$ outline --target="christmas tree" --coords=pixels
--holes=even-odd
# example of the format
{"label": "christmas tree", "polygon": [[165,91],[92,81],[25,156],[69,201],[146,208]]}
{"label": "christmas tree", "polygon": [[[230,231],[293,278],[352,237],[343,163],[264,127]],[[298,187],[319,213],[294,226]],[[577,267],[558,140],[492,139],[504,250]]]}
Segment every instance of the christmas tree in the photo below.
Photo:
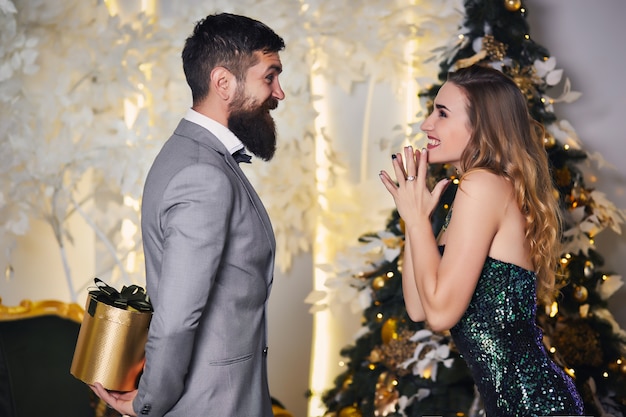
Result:
{"label": "christmas tree", "polygon": [[[594,248],[594,237],[607,227],[619,232],[626,212],[618,209],[599,192],[587,186],[580,165],[587,157],[570,125],[556,116],[552,105],[558,100],[570,102],[579,96],[562,77],[547,49],[532,40],[526,19],[527,11],[520,0],[465,0],[465,17],[458,43],[441,52],[439,82],[419,94],[426,102],[432,101],[451,70],[477,63],[497,68],[512,78],[527,98],[530,114],[546,128],[545,145],[563,214],[563,248],[557,280],[559,295],[552,304],[538,306],[538,323],[544,331],[544,343],[554,359],[573,377],[585,403],[585,414],[623,416],[626,412],[626,334],[615,321],[607,307],[607,300],[622,284],[621,277],[602,270],[603,258]],[[364,269],[353,274],[355,285],[371,294],[371,305],[363,311],[363,330],[354,345],[344,348],[341,353],[346,359],[346,370],[336,377],[335,386],[326,392],[323,399],[328,409],[327,416],[345,417],[366,416],[481,415],[479,394],[475,394],[472,380],[447,333],[433,333],[422,323],[412,323],[404,309],[401,287],[403,235],[402,221],[394,211],[384,231],[363,235],[361,242],[370,256]],[[433,216],[433,232],[438,230],[456,189],[450,186]],[[456,179],[451,166],[430,166],[430,179],[433,183],[444,177]],[[561,97],[553,98],[548,95],[559,86],[563,89]]]}

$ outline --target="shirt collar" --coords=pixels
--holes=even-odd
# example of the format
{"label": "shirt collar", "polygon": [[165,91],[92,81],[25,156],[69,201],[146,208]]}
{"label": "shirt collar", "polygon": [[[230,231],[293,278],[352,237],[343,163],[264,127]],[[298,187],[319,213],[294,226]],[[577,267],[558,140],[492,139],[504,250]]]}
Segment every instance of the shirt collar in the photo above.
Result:
{"label": "shirt collar", "polygon": [[214,120],[190,108],[185,115],[184,118],[189,121],[203,127],[216,136],[218,140],[222,143],[231,154],[245,147],[242,142],[236,137],[234,133],[225,126]]}

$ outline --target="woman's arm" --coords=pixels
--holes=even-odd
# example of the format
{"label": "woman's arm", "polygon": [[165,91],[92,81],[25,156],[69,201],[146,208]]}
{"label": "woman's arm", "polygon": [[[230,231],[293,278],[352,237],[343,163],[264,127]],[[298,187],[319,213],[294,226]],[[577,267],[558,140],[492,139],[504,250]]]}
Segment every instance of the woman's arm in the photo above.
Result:
{"label": "woman's arm", "polygon": [[405,248],[405,258],[410,254],[412,275],[408,270],[403,281],[410,290],[409,279],[412,276],[426,320],[434,330],[448,329],[456,324],[467,308],[489,251],[491,242],[498,229],[507,194],[504,179],[486,171],[475,171],[465,177],[455,198],[453,215],[447,230],[445,254],[441,256],[430,223],[430,216],[440,197],[446,183],[441,181],[431,192],[426,185],[427,157],[426,152],[414,152],[405,149],[406,173],[416,172],[416,180],[406,181],[400,158],[394,159],[394,169],[399,183],[397,187],[386,172],[381,172],[381,179],[393,197],[399,212],[406,224],[405,235],[410,247]]}

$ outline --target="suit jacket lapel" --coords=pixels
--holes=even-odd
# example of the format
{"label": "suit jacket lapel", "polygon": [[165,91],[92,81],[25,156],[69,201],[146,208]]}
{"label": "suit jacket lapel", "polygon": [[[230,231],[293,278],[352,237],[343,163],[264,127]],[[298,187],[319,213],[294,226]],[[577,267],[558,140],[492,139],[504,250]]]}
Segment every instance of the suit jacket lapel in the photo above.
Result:
{"label": "suit jacket lapel", "polygon": [[186,137],[197,142],[202,146],[218,154],[225,159],[226,164],[228,165],[244,187],[263,225],[267,237],[271,246],[272,254],[275,255],[275,249],[276,243],[270,219],[264,206],[257,193],[239,166],[223,144],[216,136],[206,129],[183,118],[176,129],[176,134]]}

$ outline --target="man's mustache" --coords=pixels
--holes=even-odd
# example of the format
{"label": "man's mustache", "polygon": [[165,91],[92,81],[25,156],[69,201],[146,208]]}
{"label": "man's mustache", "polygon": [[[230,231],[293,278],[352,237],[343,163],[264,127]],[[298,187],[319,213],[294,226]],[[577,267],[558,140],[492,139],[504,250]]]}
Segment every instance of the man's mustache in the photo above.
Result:
{"label": "man's mustache", "polygon": [[273,110],[277,108],[279,102],[278,99],[271,97],[270,98],[266,100],[262,107],[265,110]]}

